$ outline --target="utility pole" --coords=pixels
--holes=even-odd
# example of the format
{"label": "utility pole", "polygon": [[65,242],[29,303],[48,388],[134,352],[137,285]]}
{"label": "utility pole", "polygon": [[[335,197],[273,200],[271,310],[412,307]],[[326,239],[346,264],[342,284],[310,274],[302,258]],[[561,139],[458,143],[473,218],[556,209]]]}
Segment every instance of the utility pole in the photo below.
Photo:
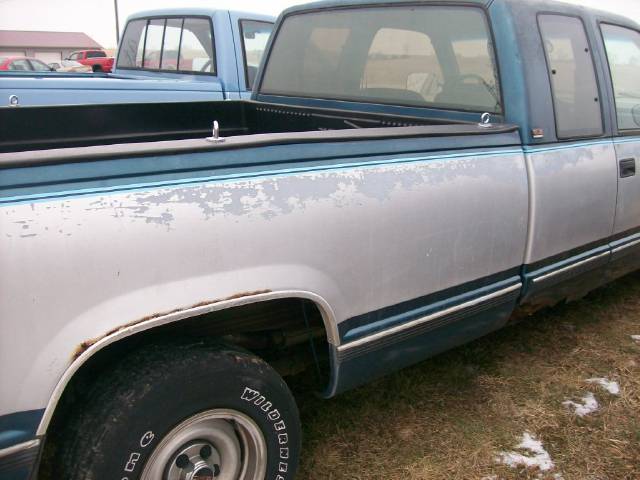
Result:
{"label": "utility pole", "polygon": [[114,0],[115,17],[116,37],[116,46],[118,46],[119,40],[119,27],[118,8],[118,0]]}

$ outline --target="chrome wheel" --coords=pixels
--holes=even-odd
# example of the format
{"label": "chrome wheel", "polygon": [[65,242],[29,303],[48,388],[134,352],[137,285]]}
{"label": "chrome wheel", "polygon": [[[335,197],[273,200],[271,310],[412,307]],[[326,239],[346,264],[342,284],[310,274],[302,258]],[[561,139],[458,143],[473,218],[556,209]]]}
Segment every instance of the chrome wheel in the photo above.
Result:
{"label": "chrome wheel", "polygon": [[216,409],[203,412],[187,419],[170,431],[155,448],[142,473],[141,480],[263,480],[266,472],[267,456],[266,442],[262,433],[254,421],[246,415],[237,411],[228,409]]}

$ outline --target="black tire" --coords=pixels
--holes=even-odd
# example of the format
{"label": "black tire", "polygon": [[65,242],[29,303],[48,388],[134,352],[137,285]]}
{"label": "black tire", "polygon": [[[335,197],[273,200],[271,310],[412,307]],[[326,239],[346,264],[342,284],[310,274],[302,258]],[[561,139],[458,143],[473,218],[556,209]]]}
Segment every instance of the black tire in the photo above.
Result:
{"label": "black tire", "polygon": [[103,70],[101,66],[99,65],[93,65],[92,67],[92,71],[95,73],[103,72]]}
{"label": "black tire", "polygon": [[109,373],[91,386],[74,405],[74,412],[63,428],[60,444],[55,447],[56,455],[40,470],[45,478],[70,480],[139,479],[153,453],[163,440],[178,424],[200,413],[214,409],[230,409],[249,417],[262,433],[266,446],[266,480],[291,480],[295,477],[300,449],[300,424],[296,404],[285,382],[267,363],[248,353],[229,347],[204,342],[200,343],[151,345],[126,357]]}

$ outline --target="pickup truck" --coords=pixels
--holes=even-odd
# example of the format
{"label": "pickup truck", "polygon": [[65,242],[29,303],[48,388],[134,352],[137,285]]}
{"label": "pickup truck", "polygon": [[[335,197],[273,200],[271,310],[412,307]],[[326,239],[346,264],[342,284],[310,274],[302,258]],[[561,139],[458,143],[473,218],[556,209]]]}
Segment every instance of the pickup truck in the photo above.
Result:
{"label": "pickup truck", "polygon": [[284,380],[309,365],[308,377],[327,398],[500,328],[540,307],[575,298],[640,267],[640,179],[636,165],[640,151],[640,26],[627,18],[551,1],[490,0],[430,1],[351,0],[303,5],[284,11],[269,42],[251,101],[2,108],[0,117],[0,472],[23,480],[39,468],[40,479],[294,479],[300,453],[301,428],[295,401]]}
{"label": "pickup truck", "polygon": [[7,72],[0,75],[0,105],[13,106],[131,103],[150,102],[177,102],[249,99],[254,78],[273,26],[274,18],[264,15],[232,11],[182,7],[140,12],[129,17],[121,39],[113,74],[99,73],[91,75],[64,73]]}
{"label": "pickup truck", "polygon": [[113,57],[108,57],[104,51],[100,50],[84,50],[82,51],[76,51],[71,53],[65,60],[69,60],[76,61],[84,65],[91,67],[93,72],[101,72],[110,73],[113,67],[114,59]]}

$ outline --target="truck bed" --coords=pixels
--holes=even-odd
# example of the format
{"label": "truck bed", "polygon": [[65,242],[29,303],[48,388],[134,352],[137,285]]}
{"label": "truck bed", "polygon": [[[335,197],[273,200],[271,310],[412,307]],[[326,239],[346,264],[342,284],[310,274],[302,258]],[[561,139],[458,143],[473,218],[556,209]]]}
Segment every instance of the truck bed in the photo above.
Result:
{"label": "truck bed", "polygon": [[[483,133],[476,124],[436,119],[355,112],[247,101],[227,101],[221,102],[158,103],[32,107],[0,108],[0,153],[118,144],[206,138],[212,135],[213,120],[219,121],[221,137],[227,137],[343,130],[351,131],[347,136],[363,137],[363,132],[356,134],[356,130],[377,129],[368,135],[385,135],[379,128],[387,129],[391,127],[448,126],[447,132],[437,129],[430,134],[443,135]],[[252,140],[284,142],[289,136],[280,135],[275,137],[262,137]],[[415,130],[403,133],[416,136],[429,135],[429,130]],[[237,141],[218,146],[238,145]],[[394,136],[402,133],[394,128]],[[325,138],[316,135],[319,141]]]}

